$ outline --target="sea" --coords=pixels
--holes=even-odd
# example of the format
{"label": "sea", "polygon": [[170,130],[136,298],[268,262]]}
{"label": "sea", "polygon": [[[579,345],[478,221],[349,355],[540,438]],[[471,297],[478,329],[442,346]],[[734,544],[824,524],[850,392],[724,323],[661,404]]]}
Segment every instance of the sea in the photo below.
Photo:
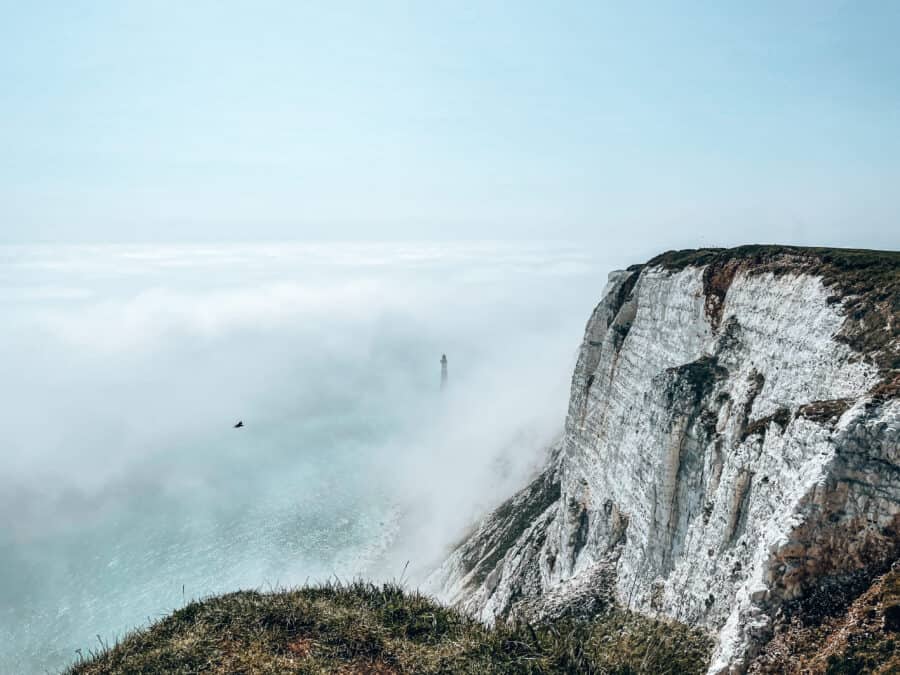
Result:
{"label": "sea", "polygon": [[[53,673],[196,599],[240,589],[275,590],[305,584],[393,580],[414,588],[473,523],[528,481],[563,428],[571,373],[586,322],[606,283],[610,256],[567,242],[212,243],[0,246],[0,673]],[[447,354],[448,386],[440,387],[440,359]]]}

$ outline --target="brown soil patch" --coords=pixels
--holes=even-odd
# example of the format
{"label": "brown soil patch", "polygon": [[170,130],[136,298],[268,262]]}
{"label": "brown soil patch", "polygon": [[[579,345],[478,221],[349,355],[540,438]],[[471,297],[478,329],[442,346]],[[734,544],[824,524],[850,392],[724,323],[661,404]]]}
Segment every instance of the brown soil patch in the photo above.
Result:
{"label": "brown soil patch", "polygon": [[315,646],[315,642],[310,638],[298,638],[287,644],[287,650],[295,656],[302,658],[308,656]]}
{"label": "brown soil patch", "polygon": [[893,621],[900,603],[900,564],[896,563],[893,570],[876,578],[869,588],[853,601],[843,614],[825,619],[817,625],[804,626],[798,618],[777,634],[768,644],[749,670],[751,674],[775,673],[842,674],[870,673],[876,675],[900,672],[900,636]]}
{"label": "brown soil patch", "polygon": [[372,661],[358,661],[343,666],[336,671],[340,675],[397,675],[400,671],[393,667],[383,661],[377,660]]}

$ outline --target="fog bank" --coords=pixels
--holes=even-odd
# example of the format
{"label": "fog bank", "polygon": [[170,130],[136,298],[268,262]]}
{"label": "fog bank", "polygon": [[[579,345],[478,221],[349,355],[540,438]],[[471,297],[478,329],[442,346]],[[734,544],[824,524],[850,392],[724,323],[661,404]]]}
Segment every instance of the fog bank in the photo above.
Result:
{"label": "fog bank", "polygon": [[[339,576],[398,577],[407,559],[413,580],[482,512],[512,492],[536,465],[564,419],[569,376],[582,329],[612,264],[571,247],[497,244],[273,245],[0,247],[0,304],[7,328],[0,336],[0,405],[5,412],[0,501],[0,640],[6,646],[0,671],[57,669],[83,650],[169,611],[194,597],[239,588],[297,584]],[[451,381],[439,391],[440,354],[448,354]]]}

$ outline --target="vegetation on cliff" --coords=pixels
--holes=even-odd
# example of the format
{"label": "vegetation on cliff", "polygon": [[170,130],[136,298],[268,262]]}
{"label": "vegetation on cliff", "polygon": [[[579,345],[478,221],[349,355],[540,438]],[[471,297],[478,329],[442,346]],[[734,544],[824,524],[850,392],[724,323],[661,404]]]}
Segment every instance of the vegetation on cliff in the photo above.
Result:
{"label": "vegetation on cliff", "polygon": [[[900,561],[891,570],[877,578],[845,606],[827,608],[824,612],[804,610],[796,613],[788,624],[778,631],[751,667],[751,675],[771,674],[788,672],[821,673],[828,675],[855,675],[862,674],[883,675],[900,672]],[[823,594],[832,595],[831,589],[823,589]]]}
{"label": "vegetation on cliff", "polygon": [[362,673],[374,674],[418,673],[704,673],[712,641],[703,633],[672,622],[656,621],[614,609],[588,621],[560,620],[547,624],[489,628],[417,593],[406,593],[399,586],[356,583],[265,593],[244,591],[194,602],[143,630],[130,634],[114,646],[82,659],[67,671],[68,675],[97,675],[103,673]]}

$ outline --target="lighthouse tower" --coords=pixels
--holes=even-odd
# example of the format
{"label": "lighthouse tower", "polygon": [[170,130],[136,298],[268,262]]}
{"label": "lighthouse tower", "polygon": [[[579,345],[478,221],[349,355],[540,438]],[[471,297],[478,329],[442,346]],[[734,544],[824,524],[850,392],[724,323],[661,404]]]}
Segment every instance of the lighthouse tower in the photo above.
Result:
{"label": "lighthouse tower", "polygon": [[447,384],[448,374],[447,366],[448,362],[446,355],[447,354],[443,354],[440,361],[441,365],[441,389],[445,388]]}

